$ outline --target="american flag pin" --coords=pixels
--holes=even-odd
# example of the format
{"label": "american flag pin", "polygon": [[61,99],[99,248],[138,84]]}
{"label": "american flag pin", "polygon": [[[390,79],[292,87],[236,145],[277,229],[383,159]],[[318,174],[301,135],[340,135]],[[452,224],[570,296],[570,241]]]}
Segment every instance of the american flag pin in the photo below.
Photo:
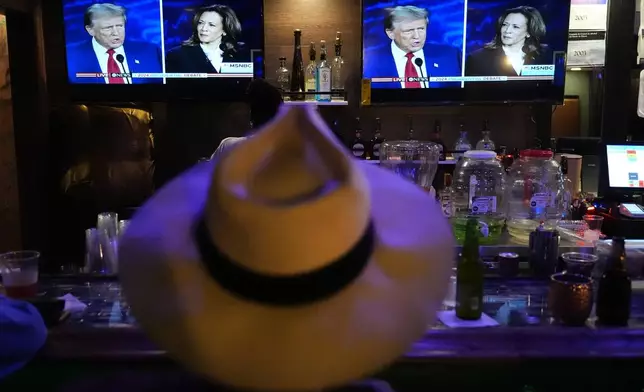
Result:
{"label": "american flag pin", "polygon": [[136,59],[135,58],[135,63],[138,64],[140,64],[140,61]]}
{"label": "american flag pin", "polygon": [[440,66],[436,63],[434,63],[433,66],[434,68],[438,68]]}

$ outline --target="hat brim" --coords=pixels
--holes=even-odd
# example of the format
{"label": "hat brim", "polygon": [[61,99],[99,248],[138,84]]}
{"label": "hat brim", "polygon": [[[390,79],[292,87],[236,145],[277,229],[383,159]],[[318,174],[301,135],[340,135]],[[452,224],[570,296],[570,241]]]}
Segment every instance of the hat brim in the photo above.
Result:
{"label": "hat brim", "polygon": [[244,389],[307,390],[340,385],[371,374],[403,354],[410,345],[425,333],[444,297],[455,254],[451,230],[437,203],[415,185],[402,181],[393,174],[371,165],[356,163],[369,182],[372,201],[372,217],[376,234],[376,243],[372,258],[359,278],[332,298],[305,306],[291,307],[270,306],[246,301],[225,290],[210,278],[200,259],[193,237],[194,227],[205,207],[213,164],[205,163],[191,169],[159,191],[137,212],[120,244],[120,271],[122,284],[135,316],[149,337],[190,369],[225,384]]}

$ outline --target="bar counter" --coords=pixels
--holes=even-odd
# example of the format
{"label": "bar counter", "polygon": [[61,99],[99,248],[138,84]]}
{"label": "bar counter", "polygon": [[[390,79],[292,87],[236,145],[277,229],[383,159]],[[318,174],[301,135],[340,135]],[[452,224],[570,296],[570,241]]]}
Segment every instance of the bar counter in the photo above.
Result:
{"label": "bar counter", "polygon": [[[509,280],[491,276],[486,278],[483,312],[498,322],[499,326],[480,328],[449,328],[438,321],[428,328],[427,334],[410,348],[408,352],[389,368],[383,371],[380,376],[395,385],[397,391],[416,390],[430,386],[466,386],[470,385],[513,386],[529,383],[533,385],[560,386],[562,377],[569,379],[566,383],[591,390],[602,383],[593,376],[611,369],[612,374],[618,374],[630,384],[644,385],[644,344],[644,287],[640,289],[640,281],[634,284],[631,319],[627,328],[596,328],[594,312],[584,327],[569,327],[558,325],[552,320],[547,304],[548,280],[521,276]],[[90,279],[77,276],[47,280],[43,285],[48,294],[58,296],[71,293],[89,306],[84,311],[73,315],[65,322],[51,329],[48,343],[29,367],[43,369],[85,366],[130,369],[139,367],[152,368],[165,372],[178,368],[168,355],[147,339],[131,314],[116,279]],[[583,373],[584,380],[571,379],[571,363]],[[482,247],[483,260],[495,251]],[[585,250],[565,247],[561,250]]]}

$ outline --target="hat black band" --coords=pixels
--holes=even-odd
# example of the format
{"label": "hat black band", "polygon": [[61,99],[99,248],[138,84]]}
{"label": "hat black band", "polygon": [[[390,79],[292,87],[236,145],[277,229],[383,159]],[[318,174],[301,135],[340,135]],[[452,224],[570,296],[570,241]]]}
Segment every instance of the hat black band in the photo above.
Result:
{"label": "hat black band", "polygon": [[315,302],[329,297],[346,287],[359,276],[371,258],[374,246],[374,227],[371,221],[363,235],[352,249],[336,260],[321,268],[305,273],[287,276],[266,275],[254,272],[242,266],[222,253],[212,242],[205,220],[201,218],[197,224],[195,234],[196,243],[205,267],[214,280],[225,289],[235,295],[251,301],[272,305],[287,306],[295,306]]}

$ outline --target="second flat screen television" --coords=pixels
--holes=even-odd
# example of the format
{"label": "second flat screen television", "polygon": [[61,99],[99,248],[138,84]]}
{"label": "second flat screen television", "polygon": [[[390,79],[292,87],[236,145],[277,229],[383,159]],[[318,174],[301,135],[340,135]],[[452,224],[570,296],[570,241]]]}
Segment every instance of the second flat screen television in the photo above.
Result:
{"label": "second flat screen television", "polygon": [[235,100],[241,98],[246,87],[252,77],[263,77],[263,0],[222,0],[205,2],[201,0],[122,0],[111,2],[101,2],[82,0],[63,0],[68,80],[81,99],[91,100],[100,98],[121,100],[191,98],[221,100]]}
{"label": "second flat screen television", "polygon": [[434,0],[400,1],[363,0],[363,78],[371,81],[371,98],[373,102],[417,102],[450,103],[521,101],[559,102],[563,99],[567,42],[570,7],[570,0]]}

